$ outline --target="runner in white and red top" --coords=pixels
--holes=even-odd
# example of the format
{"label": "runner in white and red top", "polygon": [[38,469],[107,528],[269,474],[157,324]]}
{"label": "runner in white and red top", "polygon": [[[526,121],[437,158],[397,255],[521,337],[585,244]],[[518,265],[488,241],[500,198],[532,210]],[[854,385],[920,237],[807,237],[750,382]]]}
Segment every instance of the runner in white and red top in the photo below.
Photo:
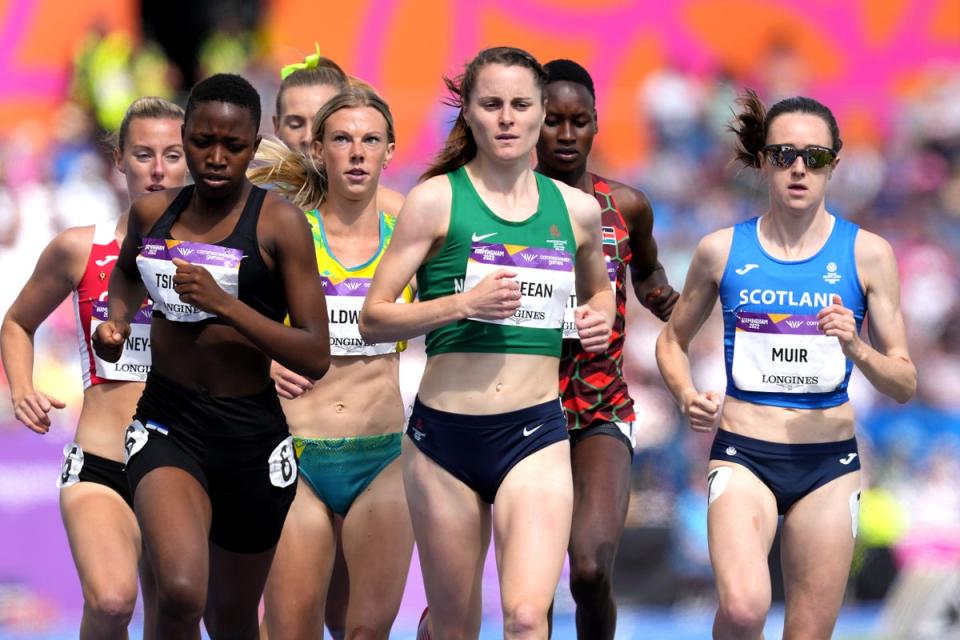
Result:
{"label": "runner in white and red top", "polygon": [[[149,335],[150,308],[146,305],[138,314],[122,360],[114,364],[95,358],[90,340],[95,327],[106,318],[107,288],[127,228],[127,211],[114,223],[69,228],[55,237],[40,255],[35,270],[6,315],[0,330],[0,346],[16,417],[30,430],[44,435],[51,427],[52,410],[65,408],[56,391],[34,388],[34,332],[72,291],[85,390],[74,441],[65,446],[63,466],[59,479],[61,512],[85,598],[84,609],[79,635],[81,639],[127,638],[127,629],[137,598],[138,567],[141,557],[141,536],[134,514],[123,463],[123,431],[130,421],[150,366]],[[130,106],[118,132],[114,158],[117,169],[125,175],[130,200],[145,193],[183,185],[186,172],[180,129],[184,114],[177,105],[158,98],[140,98]],[[147,630],[156,610],[152,574],[147,566],[141,566]]]}

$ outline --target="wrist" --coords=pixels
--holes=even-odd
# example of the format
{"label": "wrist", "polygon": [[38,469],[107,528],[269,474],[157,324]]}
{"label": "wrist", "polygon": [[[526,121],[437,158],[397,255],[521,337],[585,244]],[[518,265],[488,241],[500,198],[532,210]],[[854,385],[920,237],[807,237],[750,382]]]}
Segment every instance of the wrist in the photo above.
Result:
{"label": "wrist", "polygon": [[699,394],[697,390],[691,387],[680,392],[678,398],[682,414],[686,415],[690,405]]}
{"label": "wrist", "polygon": [[211,312],[222,319],[230,321],[236,313],[237,305],[239,302],[238,298],[232,297],[234,296],[224,295],[218,303],[212,306]]}
{"label": "wrist", "polygon": [[469,292],[462,292],[454,296],[455,300],[455,312],[456,316],[455,320],[464,320],[474,315],[471,310]]}
{"label": "wrist", "polygon": [[867,358],[869,354],[866,343],[857,336],[854,341],[848,349],[848,357],[855,365],[860,366]]}

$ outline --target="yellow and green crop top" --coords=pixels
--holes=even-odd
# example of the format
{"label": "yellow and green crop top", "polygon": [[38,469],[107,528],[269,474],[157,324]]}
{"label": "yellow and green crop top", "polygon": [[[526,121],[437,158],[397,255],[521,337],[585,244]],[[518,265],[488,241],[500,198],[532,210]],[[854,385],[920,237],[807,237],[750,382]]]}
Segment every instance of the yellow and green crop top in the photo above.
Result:
{"label": "yellow and green crop top", "polygon": [[[305,212],[312,231],[318,267],[322,282],[327,305],[331,356],[371,356],[393,353],[404,350],[407,342],[368,344],[362,339],[359,332],[359,314],[379,262],[390,243],[397,220],[392,216],[380,211],[380,242],[377,250],[369,260],[355,267],[345,267],[329,249],[321,216],[316,209]],[[404,289],[399,302],[413,302],[413,289],[408,285]]]}

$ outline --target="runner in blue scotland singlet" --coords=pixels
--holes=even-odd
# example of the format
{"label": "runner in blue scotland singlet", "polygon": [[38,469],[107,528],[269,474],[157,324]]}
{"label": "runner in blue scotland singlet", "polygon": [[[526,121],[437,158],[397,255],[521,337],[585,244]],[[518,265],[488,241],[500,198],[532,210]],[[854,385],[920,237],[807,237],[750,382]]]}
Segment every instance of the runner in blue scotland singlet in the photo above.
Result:
{"label": "runner in blue scotland singlet", "polygon": [[[904,403],[916,389],[916,372],[909,355],[899,302],[898,273],[889,243],[826,210],[826,186],[838,163],[842,144],[833,114],[822,104],[805,96],[782,100],[767,111],[753,92],[740,99],[743,108],[732,128],[739,140],[738,159],[761,172],[768,185],[770,207],[763,215],[706,236],[695,250],[682,295],[656,346],[662,376],[695,431],[709,433],[716,429],[708,470],[708,538],[719,598],[713,636],[720,640],[760,639],[772,596],[766,560],[782,515],[782,564],[786,594],[785,637],[830,638],[840,608],[857,533],[860,477],[854,415],[846,390],[854,366],[880,391]],[[698,391],[691,377],[687,348],[719,296],[722,306],[727,383],[725,400],[717,391]],[[869,313],[869,344],[860,338],[860,328]]]}

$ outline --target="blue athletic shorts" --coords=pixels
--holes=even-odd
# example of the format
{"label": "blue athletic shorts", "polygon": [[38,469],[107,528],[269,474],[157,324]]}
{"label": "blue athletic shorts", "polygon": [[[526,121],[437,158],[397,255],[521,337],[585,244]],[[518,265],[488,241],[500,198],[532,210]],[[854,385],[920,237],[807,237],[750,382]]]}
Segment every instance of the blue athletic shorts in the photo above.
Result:
{"label": "blue athletic shorts", "polygon": [[492,504],[501,483],[511,469],[524,458],[549,445],[568,439],[566,419],[559,399],[511,412],[487,415],[466,415],[441,411],[426,406],[416,399],[406,432],[419,450],[475,491],[486,502]]}

